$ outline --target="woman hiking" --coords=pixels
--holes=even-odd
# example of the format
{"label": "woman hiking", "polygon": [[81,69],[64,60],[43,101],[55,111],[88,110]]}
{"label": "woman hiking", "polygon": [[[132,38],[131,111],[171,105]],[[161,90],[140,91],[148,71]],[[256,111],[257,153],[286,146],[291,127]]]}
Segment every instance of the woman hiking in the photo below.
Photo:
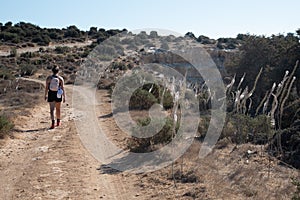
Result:
{"label": "woman hiking", "polygon": [[46,99],[48,103],[49,101],[51,121],[52,119],[52,121],[50,129],[54,129],[55,125],[54,109],[55,111],[56,109],[56,117],[57,121],[56,126],[60,126],[61,114],[61,109],[60,111],[62,101],[65,102],[66,100],[66,94],[64,88],[64,81],[62,77],[58,75],[59,70],[59,66],[54,66],[52,69],[53,75],[47,77],[46,81],[45,96],[45,101]]}

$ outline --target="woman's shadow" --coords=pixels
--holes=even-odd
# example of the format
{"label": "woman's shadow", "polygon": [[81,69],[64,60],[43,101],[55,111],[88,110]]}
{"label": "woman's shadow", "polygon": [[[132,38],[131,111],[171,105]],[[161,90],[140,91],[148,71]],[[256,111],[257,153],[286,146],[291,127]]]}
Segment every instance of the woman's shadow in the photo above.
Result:
{"label": "woman's shadow", "polygon": [[49,130],[49,128],[43,127],[45,128],[31,129],[26,130],[18,129],[12,129],[16,132],[27,133],[36,132]]}

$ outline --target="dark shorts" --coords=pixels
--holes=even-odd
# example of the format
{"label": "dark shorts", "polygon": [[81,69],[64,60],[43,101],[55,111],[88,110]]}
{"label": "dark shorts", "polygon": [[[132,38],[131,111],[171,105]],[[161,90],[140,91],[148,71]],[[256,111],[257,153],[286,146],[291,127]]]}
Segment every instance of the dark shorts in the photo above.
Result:
{"label": "dark shorts", "polygon": [[57,98],[57,91],[53,91],[49,90],[48,93],[48,100],[46,101],[51,102],[62,102],[62,98]]}

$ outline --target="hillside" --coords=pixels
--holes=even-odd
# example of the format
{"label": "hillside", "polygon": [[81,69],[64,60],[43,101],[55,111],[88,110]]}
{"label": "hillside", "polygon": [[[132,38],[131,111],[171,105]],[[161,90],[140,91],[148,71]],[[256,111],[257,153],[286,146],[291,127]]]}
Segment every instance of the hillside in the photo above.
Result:
{"label": "hillside", "polygon": [[[7,199],[198,199],[286,199],[299,198],[300,138],[300,108],[299,104],[300,86],[298,61],[300,57],[299,33],[266,37],[239,34],[236,38],[222,38],[214,40],[202,35],[197,37],[191,32],[182,37],[167,35],[162,36],[155,31],[134,34],[125,30],[106,30],[92,26],[89,31],[81,31],[75,26],[70,26],[64,29],[49,29],[23,22],[14,25],[8,22],[0,25],[0,128],[0,198]],[[49,124],[48,105],[43,101],[44,83],[54,64],[59,65],[67,86],[67,104],[63,104],[63,125],[53,130],[47,130]],[[176,138],[183,138],[181,129],[196,133],[182,140],[182,145],[192,140],[188,147],[168,165],[163,167],[165,160],[146,160],[147,168],[138,162],[151,153],[171,144],[170,158],[181,150],[171,145]],[[199,150],[206,146],[210,128],[215,131],[220,131],[218,142],[206,157],[199,158]],[[93,144],[92,138],[95,128],[101,130],[102,137],[98,144],[104,153],[96,154],[87,143]],[[218,73],[208,76],[196,66],[198,61],[203,66],[209,65]],[[224,85],[224,92],[212,91],[218,83],[218,77]],[[154,129],[155,135],[143,138],[138,134],[152,134]],[[143,171],[136,174],[132,172],[138,167],[142,167]],[[189,49],[197,49],[197,55],[189,57],[194,52]],[[220,118],[224,116],[224,124],[220,124]],[[226,118],[221,112],[221,108],[226,111]],[[220,107],[216,117],[215,106]],[[132,159],[129,155],[142,155]],[[121,149],[119,152],[114,151],[116,146]],[[157,157],[164,158],[164,152]],[[121,165],[129,161],[131,165]],[[151,172],[151,167],[159,167]],[[181,98],[185,100],[183,105]]]}

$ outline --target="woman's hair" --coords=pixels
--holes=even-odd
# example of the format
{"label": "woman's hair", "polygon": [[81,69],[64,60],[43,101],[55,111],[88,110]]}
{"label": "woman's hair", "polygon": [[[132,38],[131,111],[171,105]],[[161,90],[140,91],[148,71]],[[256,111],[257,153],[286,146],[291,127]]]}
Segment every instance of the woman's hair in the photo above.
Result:
{"label": "woman's hair", "polygon": [[54,65],[52,69],[52,71],[55,75],[56,74],[59,72],[59,67],[56,65]]}

